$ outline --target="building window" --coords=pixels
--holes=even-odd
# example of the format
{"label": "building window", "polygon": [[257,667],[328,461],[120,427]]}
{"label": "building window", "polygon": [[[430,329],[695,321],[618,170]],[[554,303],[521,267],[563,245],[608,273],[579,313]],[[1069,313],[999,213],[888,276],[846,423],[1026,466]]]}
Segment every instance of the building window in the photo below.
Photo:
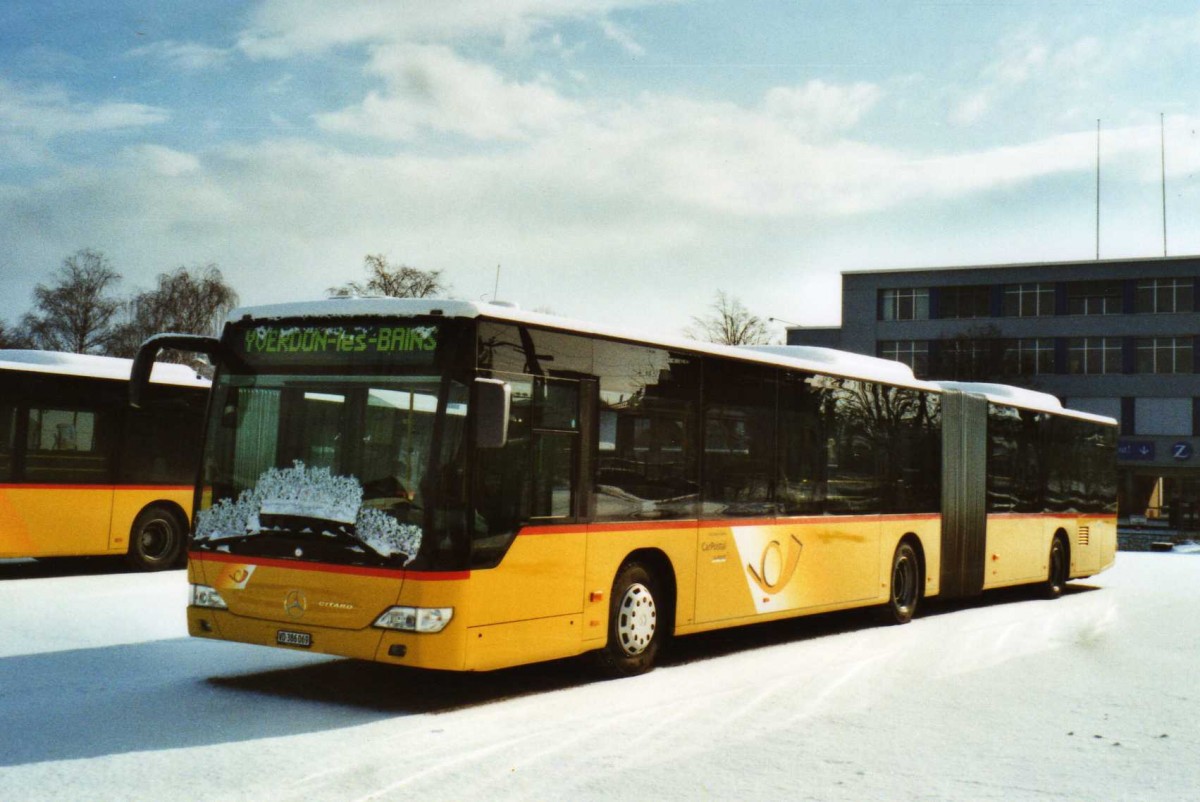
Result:
{"label": "building window", "polygon": [[1118,281],[1089,281],[1085,282],[1073,282],[1067,285],[1067,313],[1073,315],[1098,315],[1119,314],[1122,310],[1122,283]]}
{"label": "building window", "polygon": [[1192,312],[1194,308],[1194,278],[1161,278],[1138,281],[1136,287],[1136,311],[1140,313],[1161,313]]}
{"label": "building window", "polygon": [[900,362],[909,366],[913,371],[914,375],[921,377],[927,376],[929,372],[929,342],[925,340],[900,340],[896,341],[879,341],[878,352],[880,357]]}
{"label": "building window", "polygon": [[990,316],[990,288],[986,286],[968,286],[966,287],[944,287],[941,291],[938,314],[940,318],[949,319],[958,319],[981,318]]}
{"label": "building window", "polygon": [[1054,314],[1054,285],[1047,283],[1025,283],[1006,285],[1003,290],[1003,315],[1011,317],[1050,316]]}
{"label": "building window", "polygon": [[1192,432],[1192,398],[1171,398],[1143,397],[1138,399],[1136,407],[1135,427],[1138,435],[1180,436],[1190,436]]}
{"label": "building window", "polygon": [[939,341],[935,368],[936,378],[963,381],[982,381],[993,378],[1001,374],[1000,364],[1002,352],[1001,341],[994,339],[978,339],[966,337],[957,337]]}
{"label": "building window", "polygon": [[1052,338],[1019,338],[1005,341],[1003,360],[1005,372],[1010,375],[1033,375],[1054,373],[1054,342]]}
{"label": "building window", "polygon": [[1072,374],[1118,374],[1122,372],[1122,340],[1118,337],[1087,337],[1085,338],[1071,338],[1068,342],[1068,372]]}
{"label": "building window", "polygon": [[1139,338],[1136,342],[1136,369],[1138,373],[1157,374],[1174,374],[1191,373],[1193,369],[1193,343],[1191,337],[1155,337],[1153,338]]}
{"label": "building window", "polygon": [[905,288],[903,289],[886,289],[880,291],[879,315],[881,320],[924,320],[929,318],[929,290],[925,288]]}

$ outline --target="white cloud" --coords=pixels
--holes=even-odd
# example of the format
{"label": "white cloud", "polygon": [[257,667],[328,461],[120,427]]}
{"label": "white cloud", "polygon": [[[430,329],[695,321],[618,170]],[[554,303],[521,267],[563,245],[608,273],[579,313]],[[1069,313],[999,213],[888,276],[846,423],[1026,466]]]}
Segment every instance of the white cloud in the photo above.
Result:
{"label": "white cloud", "polygon": [[0,126],[14,132],[46,138],[67,134],[105,131],[154,125],[166,121],[170,114],[164,109],[142,104],[118,102],[88,103],[73,101],[65,90],[50,85],[31,89],[22,89],[0,79]]}
{"label": "white cloud", "polygon": [[143,169],[162,177],[177,177],[200,171],[200,160],[194,155],[158,145],[144,144],[124,149],[119,156],[137,169]]}
{"label": "white cloud", "polygon": [[951,111],[949,117],[952,122],[961,125],[969,125],[983,118],[989,111],[991,104],[990,91],[981,90],[973,93],[959,102]]}
{"label": "white cloud", "polygon": [[164,62],[174,68],[186,72],[201,72],[226,67],[233,53],[232,49],[223,49],[192,42],[180,42],[172,40],[165,40],[130,50],[128,55],[132,57],[148,58]]}
{"label": "white cloud", "polygon": [[600,27],[605,36],[622,47],[626,52],[639,57],[645,55],[645,48],[637,42],[631,33],[609,19],[600,19]]}
{"label": "white cloud", "polygon": [[[562,313],[627,326],[675,331],[710,300],[715,287],[744,287],[747,301],[778,304],[776,315],[798,307],[761,290],[785,278],[780,272],[814,259],[813,232],[840,227],[843,238],[879,210],[899,219],[914,210],[1055,174],[1091,171],[1095,140],[1089,131],[1007,147],[930,158],[850,141],[814,141],[768,112],[765,98],[756,108],[647,95],[636,102],[594,112],[592,117],[552,136],[515,142],[502,153],[434,156],[403,148],[389,155],[360,155],[295,139],[215,147],[200,156],[148,144],[128,149],[110,165],[61,173],[54,181],[0,192],[0,240],[19,243],[19,262],[52,268],[64,255],[86,244],[109,252],[131,285],[151,283],[154,275],[175,264],[216,261],[249,304],[320,296],[326,287],[359,275],[363,254],[386,251],[423,268],[442,269],[466,298],[490,291],[497,263],[503,264],[502,295],[530,306],[547,305]],[[1150,129],[1107,132],[1106,153],[1152,158],[1158,142]],[[906,253],[933,258],[908,242]],[[1180,130],[1195,119],[1171,121]],[[855,245],[842,243],[843,258]]]}
{"label": "white cloud", "polygon": [[1052,43],[1027,32],[999,42],[998,55],[980,70],[978,82],[950,109],[949,120],[960,125],[969,125],[982,121],[1007,103],[1019,102],[1025,105],[1042,100],[1052,105],[1060,104],[1071,92],[1075,94],[1103,79],[1103,75],[1113,67],[1105,62],[1112,54],[1106,54],[1104,44],[1094,36],[1086,36],[1059,44]]}
{"label": "white cloud", "polygon": [[861,82],[844,86],[829,84],[820,80],[812,80],[799,87],[775,87],[768,92],[765,99],[765,108],[768,113],[780,118],[782,122],[800,125],[805,133],[814,134],[840,132],[853,127],[877,104],[883,94],[881,89],[873,84]]}
{"label": "white cloud", "polygon": [[334,4],[320,0],[269,0],[255,10],[248,26],[239,37],[238,46],[251,57],[275,59],[317,53],[336,47],[367,43],[426,42],[451,42],[481,36],[499,39],[511,46],[528,38],[533,31],[550,23],[570,19],[597,19],[604,25],[609,24],[606,15],[613,11],[672,2],[677,0],[460,0],[456,2],[428,2],[424,0],[395,0],[385,3],[368,0],[342,0]]}
{"label": "white cloud", "polygon": [[319,115],[316,120],[325,129],[387,139],[408,139],[426,130],[460,134],[479,140],[523,138],[535,132],[553,131],[579,114],[578,106],[544,84],[506,81],[494,68],[482,63],[465,60],[445,46],[391,45],[375,47],[368,71],[383,78],[388,88],[386,93],[371,92],[360,104],[334,113]]}

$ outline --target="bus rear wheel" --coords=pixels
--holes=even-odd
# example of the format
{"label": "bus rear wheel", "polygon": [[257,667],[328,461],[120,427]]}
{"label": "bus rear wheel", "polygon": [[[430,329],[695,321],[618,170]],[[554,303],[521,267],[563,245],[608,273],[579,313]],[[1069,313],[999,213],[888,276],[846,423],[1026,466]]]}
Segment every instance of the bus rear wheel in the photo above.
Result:
{"label": "bus rear wheel", "polygon": [[184,544],[184,528],[179,519],[174,513],[162,506],[152,506],[145,509],[137,516],[131,529],[127,561],[134,568],[146,571],[164,570],[175,566],[181,561]]}
{"label": "bus rear wheel", "polygon": [[907,542],[901,542],[893,555],[889,600],[884,610],[885,622],[897,624],[905,624],[912,620],[917,610],[923,580],[920,562],[914,546]]}
{"label": "bus rear wheel", "polygon": [[652,668],[664,637],[664,622],[658,617],[664,608],[660,582],[651,569],[639,562],[630,562],[622,566],[614,580],[610,602],[607,645],[597,653],[598,664],[606,674],[617,677],[630,676],[647,672]]}
{"label": "bus rear wheel", "polygon": [[1062,595],[1069,577],[1069,557],[1063,537],[1056,535],[1052,542],[1049,557],[1049,569],[1047,579],[1043,586],[1042,593],[1045,598],[1054,599]]}

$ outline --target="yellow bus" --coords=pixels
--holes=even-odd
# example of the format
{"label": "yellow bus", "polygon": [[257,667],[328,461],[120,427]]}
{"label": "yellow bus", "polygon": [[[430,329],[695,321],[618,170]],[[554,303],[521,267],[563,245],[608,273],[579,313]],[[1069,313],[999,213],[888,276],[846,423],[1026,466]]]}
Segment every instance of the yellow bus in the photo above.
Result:
{"label": "yellow bus", "polygon": [[123,554],[135,568],[153,570],[182,566],[196,477],[208,384],[185,365],[156,365],[144,408],[136,412],[126,407],[132,360],[42,351],[0,350],[0,558],[50,558]]}
{"label": "yellow bus", "polygon": [[[431,300],[334,299],[236,310],[219,338],[194,345],[217,362],[189,553],[190,635],[438,669],[486,670],[589,653],[617,676],[647,671],[671,636],[847,608],[877,606],[891,622],[906,623],[926,596],[957,597],[1024,582],[1057,596],[1067,581],[1109,568],[1115,557],[1115,422],[1065,409],[1051,396],[992,385],[943,385],[919,381],[900,363],[814,348],[745,349],[653,338],[493,305]],[[137,358],[146,365],[171,340],[151,340]]]}

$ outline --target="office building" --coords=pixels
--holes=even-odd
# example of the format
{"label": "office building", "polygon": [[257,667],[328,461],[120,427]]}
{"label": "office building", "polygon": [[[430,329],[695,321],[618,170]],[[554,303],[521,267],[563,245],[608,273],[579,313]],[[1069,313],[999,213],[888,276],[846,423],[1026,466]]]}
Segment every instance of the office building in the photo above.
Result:
{"label": "office building", "polygon": [[842,280],[842,324],[840,328],[788,328],[788,343],[828,346],[905,362],[921,378],[1004,382],[1054,394],[1068,407],[1109,416],[1120,421],[1119,457],[1121,517],[1147,516],[1183,528],[1196,527],[1200,485],[1200,369],[1195,356],[1200,335],[1200,309],[1197,305],[1200,256],[943,268],[843,272]]}

